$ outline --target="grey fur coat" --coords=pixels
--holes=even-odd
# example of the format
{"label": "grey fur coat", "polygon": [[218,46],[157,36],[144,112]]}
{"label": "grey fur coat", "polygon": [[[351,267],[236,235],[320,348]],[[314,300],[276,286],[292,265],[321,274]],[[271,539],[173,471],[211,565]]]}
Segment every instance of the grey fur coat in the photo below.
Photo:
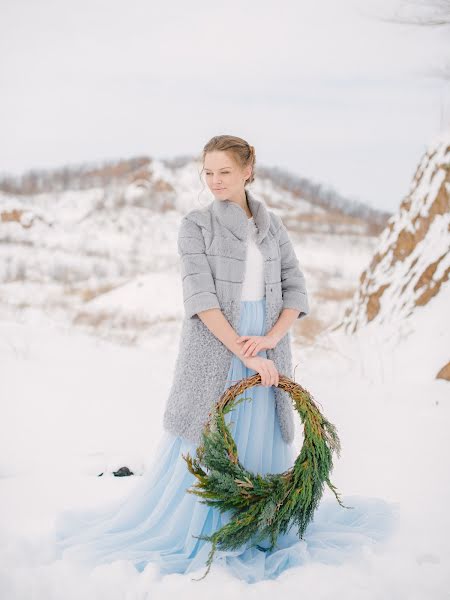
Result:
{"label": "grey fur coat", "polygon": [[[176,360],[173,381],[166,404],[163,419],[163,428],[198,444],[212,406],[222,395],[233,354],[204,324],[197,313],[212,308],[220,308],[238,335],[241,291],[244,278],[248,229],[248,216],[234,201],[215,199],[204,208],[192,210],[182,218],[178,236],[178,251],[181,258],[182,287],[185,315],[182,325],[178,355]],[[280,217],[266,208],[265,204],[254,197],[252,192],[246,191],[248,204],[257,227],[256,241],[264,258],[266,309],[266,334],[276,322],[283,308],[293,308],[300,311],[298,319],[310,313],[304,277],[286,229]],[[284,442],[292,442],[294,435],[294,417],[292,400],[287,392],[275,386],[276,411]],[[273,349],[267,349],[267,358],[273,360],[279,373],[292,378],[291,334],[289,330]]]}

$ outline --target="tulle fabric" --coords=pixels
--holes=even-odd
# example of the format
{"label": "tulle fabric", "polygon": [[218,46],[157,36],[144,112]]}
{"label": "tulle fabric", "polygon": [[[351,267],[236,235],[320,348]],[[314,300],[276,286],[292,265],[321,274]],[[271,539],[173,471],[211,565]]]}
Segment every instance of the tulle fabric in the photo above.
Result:
{"label": "tulle fabric", "polygon": [[[198,572],[196,578],[204,573],[211,544],[194,536],[211,534],[229,521],[231,515],[202,503],[198,496],[186,492],[196,481],[181,455],[195,455],[196,445],[167,431],[163,431],[150,466],[140,481],[126,497],[99,508],[61,512],[55,523],[56,547],[62,558],[93,565],[118,560],[131,560],[139,572],[150,562],[156,563],[161,574]],[[353,509],[341,508],[334,497],[322,500],[301,541],[294,527],[279,537],[275,549],[268,552],[268,540],[259,541],[258,546],[249,542],[236,550],[216,550],[212,569],[226,567],[237,577],[249,583],[278,577],[285,570],[312,560],[333,564],[340,563],[366,545],[385,539],[392,531],[395,521],[394,507],[378,498],[343,497],[344,504],[351,505]],[[279,473],[293,466],[299,449],[283,440],[276,413],[274,388],[259,385],[245,390],[245,396],[253,398],[238,404],[226,417],[237,446],[239,458],[246,468],[260,474]],[[241,301],[239,335],[264,335],[265,297],[260,300]],[[224,389],[256,372],[246,368],[239,358],[233,356]],[[266,351],[260,351],[260,356],[266,356]]]}

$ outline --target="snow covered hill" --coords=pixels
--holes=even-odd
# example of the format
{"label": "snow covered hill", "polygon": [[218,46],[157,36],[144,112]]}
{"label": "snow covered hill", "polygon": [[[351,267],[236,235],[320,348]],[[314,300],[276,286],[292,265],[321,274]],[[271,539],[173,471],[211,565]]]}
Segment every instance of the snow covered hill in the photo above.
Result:
{"label": "snow covered hill", "polygon": [[[337,329],[343,328],[347,333],[353,333],[370,325],[369,332],[385,339],[398,339],[403,335],[416,336],[418,329],[422,331],[418,341],[426,337],[432,342],[431,346],[419,346],[417,360],[434,368],[434,376],[450,381],[450,283],[449,279],[450,267],[450,132],[431,143],[419,164],[407,195],[403,200],[398,213],[391,217],[380,237],[369,266],[361,273],[359,286],[348,309]],[[414,348],[412,338],[409,345]],[[429,304],[430,310],[424,310]],[[433,356],[436,360],[430,361]]]}
{"label": "snow covered hill", "polygon": [[[26,176],[19,186],[4,180],[0,186],[0,261],[0,315],[25,318],[26,313],[36,309],[101,336],[134,344],[141,338],[154,335],[157,323],[178,324],[182,316],[182,298],[176,240],[180,218],[190,209],[203,206],[213,200],[209,190],[200,184],[200,163],[191,160],[176,164],[155,160],[136,159],[105,168],[95,167],[30,176]],[[336,320],[343,310],[343,304],[354,292],[357,274],[372,250],[380,216],[363,207],[339,200],[301,180],[301,193],[298,182],[267,170],[252,184],[252,192],[283,218],[295,243],[312,299],[312,311],[301,332],[306,341],[312,341],[317,333]],[[157,291],[163,290],[168,301],[163,303]]]}
{"label": "snow covered hill", "polygon": [[[450,547],[449,528],[450,478],[442,459],[450,453],[448,381],[434,378],[448,356],[450,345],[445,245],[435,233],[448,227],[447,215],[440,211],[444,191],[448,194],[448,153],[438,144],[418,172],[415,190],[383,234],[376,252],[376,240],[361,221],[359,232],[353,231],[356,217],[352,216],[345,230],[333,235],[334,213],[323,206],[318,210],[276,186],[258,190],[284,217],[305,210],[321,219],[319,231],[290,225],[311,296],[312,314],[296,326],[299,334],[293,348],[294,379],[312,393],[326,417],[336,425],[342,445],[341,459],[335,460],[332,479],[347,506],[358,505],[356,512],[341,509],[328,489],[305,536],[302,559],[275,581],[264,581],[249,587],[216,564],[202,584],[180,575],[160,576],[154,563],[139,574],[130,562],[121,559],[89,570],[55,556],[53,527],[56,516],[65,509],[104,508],[138,490],[146,475],[156,470],[163,414],[178,345],[177,331],[182,314],[181,289],[177,270],[176,233],[180,216],[198,201],[191,190],[195,169],[164,184],[155,210],[132,183],[121,204],[115,190],[99,186],[32,197],[5,194],[1,197],[0,386],[2,413],[0,427],[0,598],[43,600],[117,598],[227,598],[241,596],[269,597],[302,593],[323,599],[344,597],[353,600],[447,598],[450,581]],[[327,324],[333,324],[358,283],[358,277],[374,253],[380,255],[367,271],[351,311],[334,331]],[[409,232],[417,242],[408,253],[393,261],[401,231]],[[376,311],[371,312],[370,294],[388,282]],[[135,475],[115,478],[112,472],[125,465]],[[298,418],[294,442],[300,451],[303,429]],[[437,263],[429,282],[422,274]],[[115,343],[123,338],[133,347]],[[330,227],[324,232],[328,212]]]}
{"label": "snow covered hill", "polygon": [[[182,594],[187,598],[225,598],[256,595],[263,600],[280,595],[295,596],[299,589],[314,590],[314,597],[325,599],[341,597],[357,600],[445,598],[449,586],[450,560],[449,522],[450,480],[442,459],[450,453],[448,383],[421,377],[429,355],[427,328],[434,305],[424,306],[424,321],[411,346],[408,335],[400,348],[384,345],[373,335],[333,333],[326,348],[322,343],[294,349],[295,379],[313,394],[327,418],[336,425],[342,444],[342,456],[335,462],[332,479],[347,506],[357,503],[358,511],[341,509],[327,487],[313,526],[306,533],[303,560],[276,580],[254,584],[254,590],[217,565],[201,584],[181,575],[158,576],[157,566],[151,563],[139,574],[130,562],[119,560],[90,570],[55,557],[53,533],[54,519],[64,509],[104,508],[139,489],[145,475],[156,470],[157,449],[162,430],[162,416],[177,352],[176,342],[162,330],[144,344],[128,348],[57,323],[35,310],[33,323],[0,319],[0,349],[2,414],[0,433],[0,597],[10,600],[121,599],[171,598]],[[391,502],[398,507],[395,533],[382,542],[391,515]],[[125,465],[135,474],[129,477],[114,477],[112,473]],[[414,365],[410,349],[424,358]],[[301,427],[298,419],[296,443],[300,449]],[[204,568],[190,576],[201,577]]]}

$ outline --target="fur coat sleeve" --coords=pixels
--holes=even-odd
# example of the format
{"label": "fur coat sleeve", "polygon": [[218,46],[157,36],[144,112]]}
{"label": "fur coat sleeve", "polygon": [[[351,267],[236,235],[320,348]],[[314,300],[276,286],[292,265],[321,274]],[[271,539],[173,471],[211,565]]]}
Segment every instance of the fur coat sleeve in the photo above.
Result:
{"label": "fur coat sleeve", "polygon": [[180,256],[180,269],[182,281],[183,300],[186,318],[198,318],[198,312],[214,308],[221,308],[216,292],[214,280],[205,250],[205,240],[199,225],[185,216],[181,221],[178,236],[178,252]]}

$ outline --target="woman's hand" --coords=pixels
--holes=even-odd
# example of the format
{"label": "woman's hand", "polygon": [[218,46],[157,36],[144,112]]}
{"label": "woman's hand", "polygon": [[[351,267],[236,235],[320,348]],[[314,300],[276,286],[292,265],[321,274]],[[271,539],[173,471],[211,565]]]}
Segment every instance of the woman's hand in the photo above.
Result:
{"label": "woman's hand", "polygon": [[244,365],[248,368],[257,371],[261,377],[261,385],[268,386],[278,386],[279,380],[279,373],[273,361],[263,357],[255,356],[257,357],[250,357],[241,359]]}
{"label": "woman's hand", "polygon": [[244,335],[239,337],[236,341],[243,344],[242,348],[240,352],[241,356],[248,357],[252,357],[257,355],[261,351],[267,349],[273,349],[277,344],[279,340],[275,336],[271,335],[259,336],[248,335]]}

